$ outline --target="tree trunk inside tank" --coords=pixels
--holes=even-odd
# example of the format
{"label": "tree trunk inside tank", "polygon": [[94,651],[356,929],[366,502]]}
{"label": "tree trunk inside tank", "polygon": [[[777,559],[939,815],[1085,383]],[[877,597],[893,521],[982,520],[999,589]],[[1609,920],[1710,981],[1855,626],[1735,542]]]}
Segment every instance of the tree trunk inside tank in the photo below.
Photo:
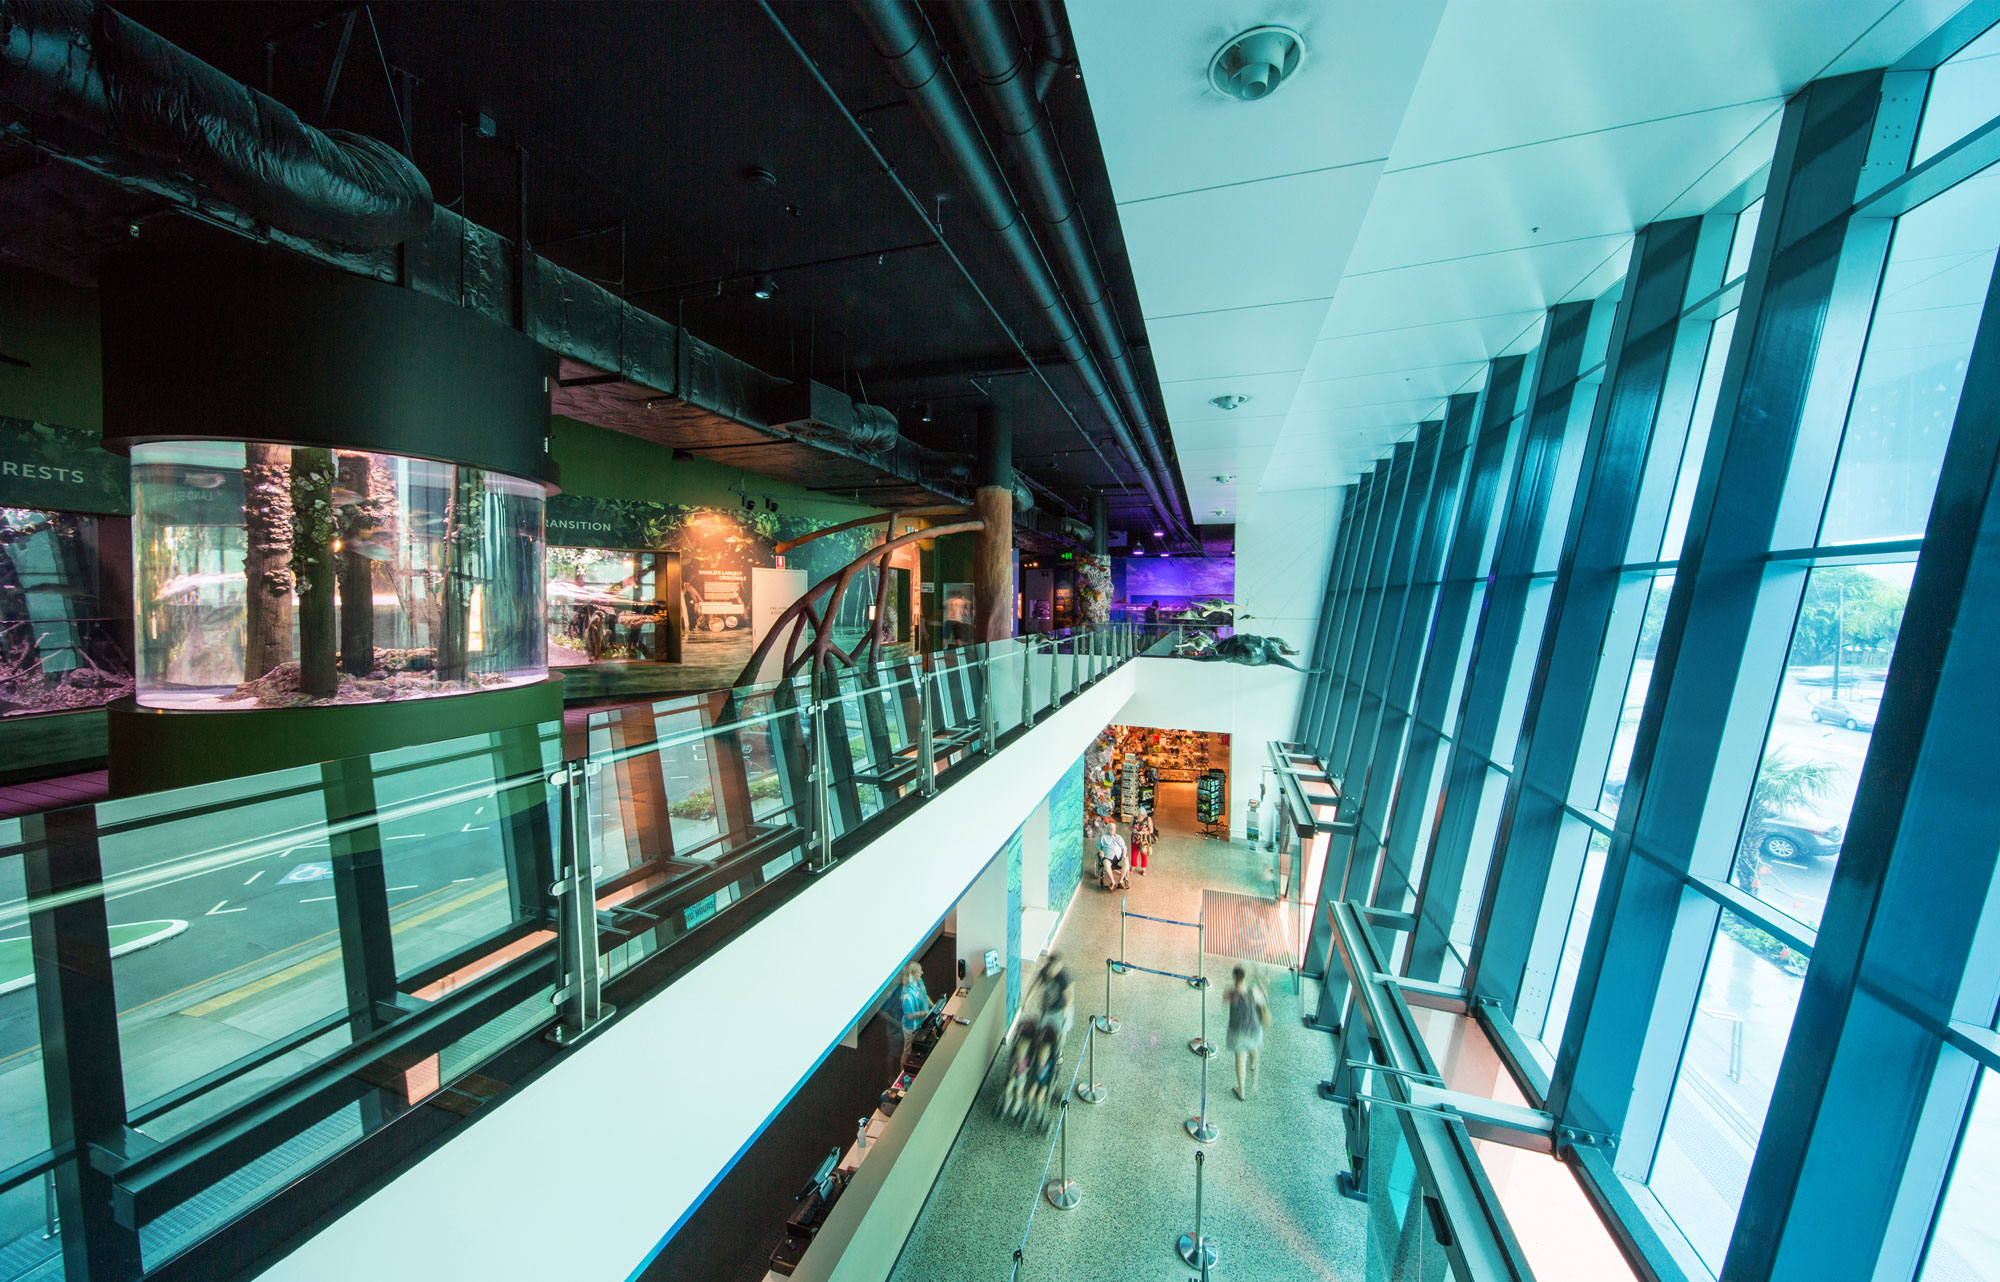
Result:
{"label": "tree trunk inside tank", "polygon": [[473,581],[476,558],[482,529],[483,485],[481,470],[461,465],[455,468],[452,495],[446,512],[436,665],[439,683],[464,681],[467,676]]}
{"label": "tree trunk inside tank", "polygon": [[287,446],[251,444],[245,446],[246,600],[247,609],[244,662],[244,681],[256,680],[291,658],[292,608],[290,450]]}
{"label": "tree trunk inside tank", "polygon": [[335,535],[333,496],[335,468],[331,449],[295,448],[292,452],[291,479],[292,527],[292,567],[298,586],[300,693],[315,698],[331,697],[338,691],[336,588],[336,554],[331,550]]}
{"label": "tree trunk inside tank", "polygon": [[379,501],[372,491],[370,461],[364,454],[346,454],[337,459],[338,497],[335,526],[342,546],[338,563],[338,590],[340,610],[340,669],[352,675],[365,676],[374,669],[373,551],[381,547]]}

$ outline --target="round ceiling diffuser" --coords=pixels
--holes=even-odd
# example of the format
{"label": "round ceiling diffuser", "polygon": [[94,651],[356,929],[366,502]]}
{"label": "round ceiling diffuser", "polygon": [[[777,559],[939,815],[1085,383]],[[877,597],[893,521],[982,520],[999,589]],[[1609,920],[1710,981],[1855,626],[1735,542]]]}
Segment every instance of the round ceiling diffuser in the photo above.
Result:
{"label": "round ceiling diffuser", "polygon": [[1268,25],[1252,28],[1230,39],[1212,57],[1209,68],[1209,82],[1219,93],[1243,101],[1256,101],[1269,96],[1302,65],[1305,53],[1304,39],[1294,30],[1281,26]]}

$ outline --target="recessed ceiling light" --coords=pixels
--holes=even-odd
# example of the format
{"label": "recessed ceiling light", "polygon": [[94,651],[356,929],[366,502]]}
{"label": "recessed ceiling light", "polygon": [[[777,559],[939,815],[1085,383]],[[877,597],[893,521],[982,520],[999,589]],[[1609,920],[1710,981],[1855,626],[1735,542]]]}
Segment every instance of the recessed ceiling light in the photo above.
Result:
{"label": "recessed ceiling light", "polygon": [[1248,401],[1252,397],[1238,394],[1226,394],[1211,398],[1209,403],[1225,411],[1232,411]]}
{"label": "recessed ceiling light", "polygon": [[1152,531],[1153,537],[1158,538],[1164,538],[1164,530],[1157,530]]}
{"label": "recessed ceiling light", "polygon": [[1283,26],[1267,25],[1252,28],[1230,39],[1213,55],[1208,70],[1209,83],[1221,94],[1240,101],[1253,102],[1269,96],[1303,64],[1305,44],[1298,32]]}

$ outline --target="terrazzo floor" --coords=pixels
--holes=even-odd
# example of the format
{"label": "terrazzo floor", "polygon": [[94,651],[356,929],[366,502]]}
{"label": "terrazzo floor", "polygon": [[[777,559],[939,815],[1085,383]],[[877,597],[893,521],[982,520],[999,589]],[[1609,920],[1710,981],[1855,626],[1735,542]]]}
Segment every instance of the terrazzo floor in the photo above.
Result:
{"label": "terrazzo floor", "polygon": [[[1062,1212],[1041,1199],[1040,1179],[1050,1136],[995,1118],[993,1109],[1005,1082],[1005,1051],[997,1058],[892,1274],[893,1282],[1005,1282],[1032,1207],[1034,1213],[1019,1278],[1039,1282],[1156,1282],[1193,1276],[1174,1248],[1194,1221],[1195,1145],[1182,1125],[1198,1106],[1201,1066],[1186,1044],[1199,1031],[1200,995],[1180,980],[1134,971],[1111,979],[1112,1012],[1122,1031],[1097,1037],[1096,1076],[1108,1093],[1096,1107],[1071,1099],[1067,1170],[1082,1192],[1079,1206]],[[1220,1135],[1206,1147],[1204,1231],[1219,1250],[1215,1278],[1362,1282],[1366,1207],[1340,1197],[1334,1186],[1344,1150],[1339,1110],[1316,1097],[1315,1086],[1331,1069],[1332,1040],[1304,1027],[1291,973],[1283,964],[1255,966],[1267,986],[1273,1013],[1258,1084],[1247,1103],[1233,1097],[1233,1059],[1222,1050],[1210,1062],[1209,1115]],[[1148,875],[1132,877],[1130,911],[1192,922],[1208,889],[1266,897],[1273,893],[1275,856],[1197,835],[1191,783],[1160,787],[1161,838]],[[1064,1082],[1085,1044],[1087,1018],[1104,1009],[1106,957],[1119,953],[1119,895],[1098,888],[1087,875],[1055,944],[1079,983],[1076,1023],[1064,1046]],[[1126,959],[1164,971],[1191,972],[1196,961],[1194,931],[1135,919],[1128,923]],[[1222,999],[1233,959],[1210,954],[1209,1036],[1222,1047],[1226,1022]]]}

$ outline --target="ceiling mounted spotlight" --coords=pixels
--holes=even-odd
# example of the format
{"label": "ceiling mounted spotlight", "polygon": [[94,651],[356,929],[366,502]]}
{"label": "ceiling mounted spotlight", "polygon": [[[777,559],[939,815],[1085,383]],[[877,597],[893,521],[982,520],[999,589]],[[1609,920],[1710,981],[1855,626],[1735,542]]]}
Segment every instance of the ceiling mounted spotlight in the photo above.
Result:
{"label": "ceiling mounted spotlight", "polygon": [[1218,474],[1213,477],[1214,481],[1219,484],[1230,484],[1234,482],[1236,478],[1233,474]]}
{"label": "ceiling mounted spotlight", "polygon": [[1226,412],[1235,410],[1252,398],[1247,395],[1235,394],[1226,394],[1211,398],[1209,403]]}
{"label": "ceiling mounted spotlight", "polygon": [[1212,515],[1219,517],[1228,515],[1227,509],[1213,509]]}
{"label": "ceiling mounted spotlight", "polygon": [[933,422],[933,412],[931,404],[928,401],[919,405],[919,421],[926,424]]}
{"label": "ceiling mounted spotlight", "polygon": [[767,301],[773,297],[777,291],[777,284],[774,278],[767,273],[756,277],[753,284],[752,293],[755,298]]}
{"label": "ceiling mounted spotlight", "polygon": [[745,185],[756,191],[769,191],[777,185],[777,176],[768,168],[753,165],[744,169],[740,177]]}
{"label": "ceiling mounted spotlight", "polygon": [[778,504],[775,499],[767,498],[765,504],[767,511],[774,513],[778,511]]}
{"label": "ceiling mounted spotlight", "polygon": [[741,503],[744,510],[749,511],[754,511],[756,506],[755,500],[747,495],[741,496]]}
{"label": "ceiling mounted spotlight", "polygon": [[1208,71],[1209,83],[1221,94],[1241,101],[1253,102],[1269,96],[1303,64],[1305,44],[1298,32],[1282,26],[1268,25],[1250,29],[1229,40],[1212,57]]}
{"label": "ceiling mounted spotlight", "polygon": [[1152,531],[1153,537],[1158,538],[1163,538],[1165,533],[1164,530],[1156,530]]}

